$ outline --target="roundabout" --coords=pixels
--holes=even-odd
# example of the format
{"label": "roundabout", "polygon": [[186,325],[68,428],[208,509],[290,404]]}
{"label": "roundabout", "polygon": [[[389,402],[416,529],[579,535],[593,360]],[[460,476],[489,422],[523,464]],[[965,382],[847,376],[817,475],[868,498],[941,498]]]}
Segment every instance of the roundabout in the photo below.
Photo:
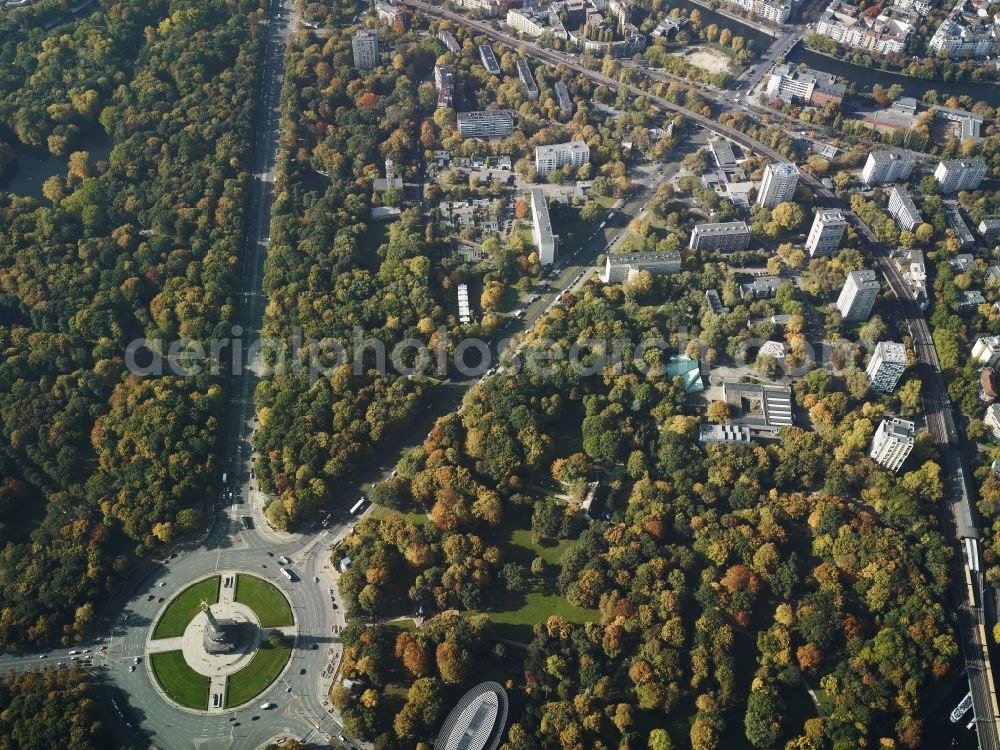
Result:
{"label": "roundabout", "polygon": [[161,609],[145,643],[146,667],[152,682],[164,699],[186,711],[219,712],[240,707],[258,696],[277,680],[288,664],[297,632],[291,606],[285,595],[272,583],[248,572],[229,571],[195,582],[178,593]]}

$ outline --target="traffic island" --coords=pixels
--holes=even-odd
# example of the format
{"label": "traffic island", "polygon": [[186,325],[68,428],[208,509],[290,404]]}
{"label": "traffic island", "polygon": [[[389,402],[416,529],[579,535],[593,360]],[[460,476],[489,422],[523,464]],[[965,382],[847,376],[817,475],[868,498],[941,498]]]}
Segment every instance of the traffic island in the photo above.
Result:
{"label": "traffic island", "polygon": [[268,639],[262,642],[249,664],[239,671],[229,676],[226,687],[226,698],[225,707],[228,709],[237,707],[255,698],[271,685],[281,674],[289,660],[291,654],[293,638],[277,630],[272,630]]}
{"label": "traffic island", "polygon": [[153,633],[152,638],[157,639],[178,637],[182,636],[188,626],[201,610],[202,601],[211,605],[219,601],[220,576],[213,576],[189,586],[173,598],[158,617]]}
{"label": "traffic island", "polygon": [[262,627],[267,628],[276,628],[292,626],[294,621],[290,604],[282,592],[270,582],[256,576],[244,574],[239,574],[236,580],[234,600],[249,607],[256,615]]}
{"label": "traffic island", "polygon": [[[264,691],[279,677],[289,660],[296,632],[291,608],[285,596],[271,583],[250,574],[223,573],[190,586],[175,597],[163,610],[146,645],[147,665],[156,687],[165,699],[183,708],[200,711],[219,712],[249,701]],[[237,586],[244,601],[237,601]],[[181,633],[177,634],[181,622],[186,622]]]}
{"label": "traffic island", "polygon": [[186,708],[202,711],[208,710],[211,679],[194,671],[187,663],[181,651],[176,650],[149,654],[149,662],[154,678],[163,692],[175,703]]}

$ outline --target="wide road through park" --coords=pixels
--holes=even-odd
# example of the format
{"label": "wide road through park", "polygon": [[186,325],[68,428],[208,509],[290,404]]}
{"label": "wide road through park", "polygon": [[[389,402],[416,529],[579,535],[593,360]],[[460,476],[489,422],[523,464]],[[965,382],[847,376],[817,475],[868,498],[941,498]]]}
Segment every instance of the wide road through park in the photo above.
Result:
{"label": "wide road through park", "polygon": [[[111,622],[106,636],[83,653],[70,655],[68,648],[41,655],[0,657],[0,668],[22,670],[74,659],[87,664],[107,692],[106,713],[110,726],[126,741],[169,750],[255,748],[278,736],[292,736],[324,744],[342,731],[324,702],[341,649],[336,631],[343,625],[342,607],[335,599],[336,588],[329,567],[330,547],[348,528],[335,524],[313,536],[267,534],[259,522],[244,526],[243,514],[262,519],[250,502],[248,437],[252,426],[257,373],[243,360],[233,374],[222,439],[221,464],[228,480],[211,501],[218,500],[211,526],[202,539],[174,546],[174,553],[140,565],[105,610]],[[291,657],[280,678],[245,707],[235,711],[197,712],[184,709],[163,698],[149,671],[146,646],[151,627],[173,597],[192,582],[219,572],[252,572],[274,583],[290,600],[298,630]],[[286,45],[292,30],[292,0],[272,0],[268,10],[252,156],[246,234],[241,245],[240,293],[237,303],[237,327],[232,334],[244,353],[258,339],[266,300],[261,288],[269,237],[279,133],[279,102]],[[280,575],[277,556],[287,555],[298,580],[290,582]],[[264,702],[275,703],[276,709],[260,710]]]}

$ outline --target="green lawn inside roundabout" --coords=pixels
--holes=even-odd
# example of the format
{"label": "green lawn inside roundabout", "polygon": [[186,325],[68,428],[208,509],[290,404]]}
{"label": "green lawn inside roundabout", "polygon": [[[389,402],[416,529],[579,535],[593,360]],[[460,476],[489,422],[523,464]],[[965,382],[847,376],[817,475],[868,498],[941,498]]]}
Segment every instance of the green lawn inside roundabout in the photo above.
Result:
{"label": "green lawn inside roundabout", "polygon": [[210,604],[216,604],[219,600],[219,592],[220,578],[216,576],[194,584],[183,591],[171,601],[159,619],[155,627],[152,638],[156,639],[182,636],[188,625],[200,611],[201,602],[205,601]]}
{"label": "green lawn inside roundabout", "polygon": [[294,623],[292,612],[288,600],[274,585],[256,576],[242,574],[237,576],[235,594],[235,601],[247,606],[255,613],[262,628],[286,627]]}
{"label": "green lawn inside roundabout", "polygon": [[178,650],[150,654],[149,660],[156,679],[165,693],[175,702],[190,709],[208,710],[210,686],[210,678],[194,671],[186,662],[182,652]]}
{"label": "green lawn inside roundabout", "polygon": [[247,666],[227,678],[225,708],[238,706],[256,697],[275,681],[281,673],[291,654],[291,638],[286,638],[283,643],[275,644],[265,640]]}

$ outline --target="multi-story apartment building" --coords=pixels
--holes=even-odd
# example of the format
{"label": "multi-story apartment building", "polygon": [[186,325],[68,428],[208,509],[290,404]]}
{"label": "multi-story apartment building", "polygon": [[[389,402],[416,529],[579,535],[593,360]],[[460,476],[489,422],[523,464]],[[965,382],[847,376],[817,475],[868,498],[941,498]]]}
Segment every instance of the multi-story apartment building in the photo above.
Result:
{"label": "multi-story apartment building", "polygon": [[510,29],[531,37],[539,37],[549,28],[547,16],[537,15],[527,10],[519,9],[511,9],[507,11],[506,20],[506,24]]}
{"label": "multi-story apartment building", "polygon": [[490,44],[479,45],[479,52],[481,60],[488,73],[497,76],[501,76],[501,70]]}
{"label": "multi-story apartment building", "polygon": [[977,363],[993,368],[1000,366],[1000,336],[990,336],[977,339],[972,350],[972,355]]}
{"label": "multi-story apartment building", "polygon": [[641,271],[647,271],[654,275],[677,273],[681,268],[682,263],[680,254],[676,252],[641,252],[637,253],[621,254],[607,253],[604,271],[598,277],[605,283],[619,283],[632,279]]}
{"label": "multi-story apartment building", "polygon": [[539,89],[534,76],[527,62],[523,60],[518,60],[516,64],[518,75],[524,87],[526,95],[530,101],[537,101],[539,94]]}
{"label": "multi-story apartment building", "polygon": [[752,16],[769,21],[775,24],[781,24],[788,20],[791,10],[791,0],[723,0],[729,4],[736,6]]}
{"label": "multi-story apartment building", "polygon": [[572,116],[573,112],[573,106],[567,86],[563,81],[557,81],[554,87],[561,113],[567,117]]}
{"label": "multi-story apartment building", "polygon": [[458,112],[457,117],[457,125],[460,136],[465,137],[488,139],[501,138],[511,135],[514,125],[514,119],[512,113],[507,110],[495,110],[491,111],[478,111]]}
{"label": "multi-story apartment building", "polygon": [[499,0],[453,0],[456,6],[470,10],[481,11],[484,16],[490,18],[498,16],[500,11],[500,5]]}
{"label": "multi-story apartment building", "polygon": [[897,185],[890,189],[888,207],[889,213],[894,219],[898,227],[902,230],[912,232],[922,221],[922,217],[918,209],[913,202],[907,190],[903,187]]}
{"label": "multi-story apartment building", "polygon": [[963,18],[947,18],[941,23],[929,42],[929,49],[936,54],[946,52],[951,58],[956,59],[965,57],[982,58],[996,54],[1000,44],[997,25],[993,22],[982,23],[977,19],[970,22]]}
{"label": "multi-story apartment building", "polygon": [[845,322],[854,322],[867,320],[871,313],[880,290],[880,285],[873,270],[862,270],[849,272],[836,304]]}
{"label": "multi-story apartment building", "polygon": [[981,158],[971,159],[963,159],[941,160],[935,170],[934,176],[938,183],[941,192],[946,193],[976,189],[986,175],[987,169],[985,162]]}
{"label": "multi-story apartment building", "polygon": [[543,191],[539,188],[530,189],[530,206],[532,217],[532,230],[534,243],[538,249],[540,265],[551,265],[555,260],[558,240],[558,236],[553,234],[550,217],[548,203]]}
{"label": "multi-story apartment building", "polygon": [[766,165],[757,200],[757,204],[765,208],[772,208],[783,202],[792,201],[799,178],[799,170],[793,163],[779,162]]}
{"label": "multi-story apartment building", "polygon": [[818,106],[822,106],[827,103],[841,104],[846,90],[845,85],[837,83],[834,75],[810,69],[802,70],[786,65],[779,65],[774,68],[769,77],[766,92],[769,98]]}
{"label": "multi-story apartment building", "polygon": [[590,161],[590,149],[584,141],[577,140],[563,143],[539,146],[535,150],[535,168],[539,175],[546,176],[566,165],[570,165],[574,169],[578,169]]}
{"label": "multi-story apartment building", "polygon": [[907,180],[911,173],[916,160],[915,156],[911,151],[895,148],[890,148],[868,153],[869,154],[862,172],[862,177],[866,185],[873,186],[893,182]]}
{"label": "multi-story apartment building", "polygon": [[402,15],[401,10],[393,5],[389,2],[384,2],[381,0],[377,0],[375,4],[376,14],[379,20],[390,25],[394,24]]}
{"label": "multi-story apartment building", "polygon": [[455,37],[450,31],[443,30],[438,33],[438,38],[445,46],[448,51],[453,53],[457,53],[460,51],[460,47]]}
{"label": "multi-story apartment building", "polygon": [[705,223],[696,225],[692,232],[689,243],[689,247],[695,250],[731,252],[744,250],[748,247],[750,239],[750,231],[745,221],[734,221],[719,223]]}
{"label": "multi-story apartment building", "polygon": [[979,224],[977,228],[980,234],[987,240],[991,240],[999,235],[1000,235],[1000,218],[984,218]]}
{"label": "multi-story apartment building", "polygon": [[990,430],[992,435],[995,440],[1000,440],[1000,404],[994,403],[987,407],[983,421],[985,426]]}
{"label": "multi-story apartment building", "polygon": [[876,346],[868,365],[866,372],[871,390],[880,393],[892,393],[895,389],[907,366],[907,359],[905,347],[901,343],[891,342],[879,342]]}
{"label": "multi-story apartment building", "polygon": [[898,472],[913,448],[914,440],[915,426],[913,422],[894,417],[885,419],[881,422],[874,436],[870,453],[871,458],[887,469],[893,472]]}
{"label": "multi-story apartment building", "polygon": [[749,0],[741,0],[740,4],[752,15],[758,17],[776,24],[782,24],[786,22],[790,14],[792,6],[790,0]]}
{"label": "multi-story apartment building", "polygon": [[438,95],[437,107],[452,107],[454,102],[454,78],[450,66],[446,65],[436,65],[434,70],[435,84]]}
{"label": "multi-story apartment building", "polygon": [[910,11],[892,6],[882,11],[876,18],[860,11],[859,7],[840,0],[833,0],[821,16],[816,25],[816,33],[830,37],[839,44],[882,54],[895,54],[902,53],[917,20],[916,15]]}
{"label": "multi-story apartment building", "polygon": [[378,66],[380,61],[378,33],[372,29],[361,29],[352,36],[352,50],[355,67],[364,70],[371,70]]}
{"label": "multi-story apartment building", "polygon": [[805,244],[805,248],[810,257],[825,256],[831,255],[838,249],[846,228],[847,224],[842,211],[833,209],[834,210],[818,210],[815,215],[814,220]]}

